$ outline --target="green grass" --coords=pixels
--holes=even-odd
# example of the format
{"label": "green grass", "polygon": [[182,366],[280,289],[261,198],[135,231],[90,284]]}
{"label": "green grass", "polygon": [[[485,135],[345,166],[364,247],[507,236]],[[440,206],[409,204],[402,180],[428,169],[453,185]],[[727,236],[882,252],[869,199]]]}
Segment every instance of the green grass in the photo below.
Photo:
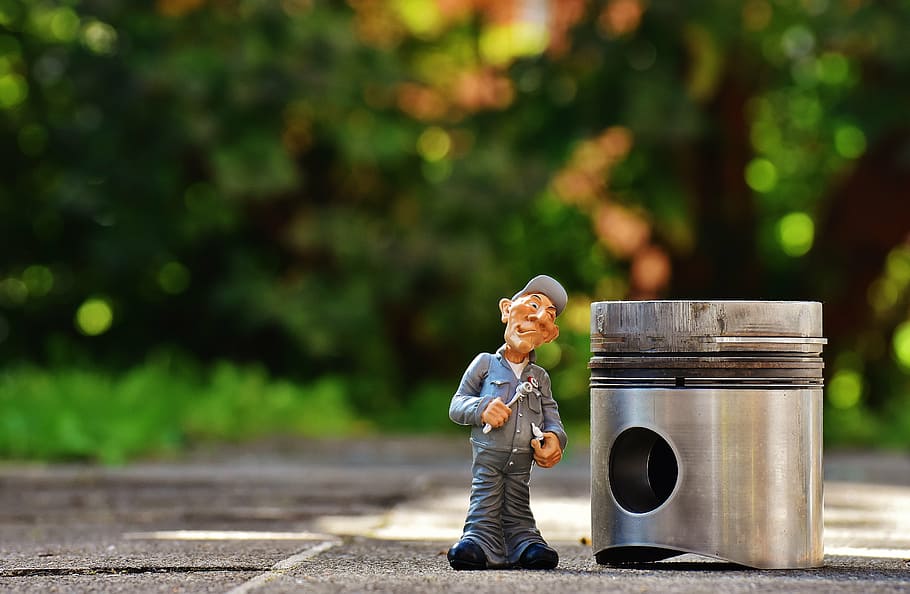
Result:
{"label": "green grass", "polygon": [[826,409],[824,415],[824,432],[826,445],[849,448],[877,448],[906,450],[910,442],[910,396],[904,396],[888,403],[882,411],[874,411],[861,403],[846,409],[841,409],[831,406]]}
{"label": "green grass", "polygon": [[313,436],[347,435],[369,430],[369,424],[357,419],[349,406],[343,381],[330,376],[305,386],[271,378],[260,368],[221,363],[205,371],[181,368],[165,360],[142,365],[120,375],[95,370],[69,369],[50,370],[26,366],[0,370],[0,457],[16,459],[88,459],[114,464],[142,456],[157,456],[174,454],[191,443],[209,440],[243,440],[274,434]]}

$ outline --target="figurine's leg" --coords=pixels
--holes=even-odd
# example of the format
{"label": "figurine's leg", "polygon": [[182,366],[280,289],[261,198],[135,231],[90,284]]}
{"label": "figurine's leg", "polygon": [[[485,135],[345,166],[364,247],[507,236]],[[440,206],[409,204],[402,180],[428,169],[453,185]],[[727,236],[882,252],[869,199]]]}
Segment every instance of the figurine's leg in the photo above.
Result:
{"label": "figurine's leg", "polygon": [[501,458],[509,455],[483,450],[475,446],[472,485],[469,508],[462,538],[470,540],[481,546],[487,557],[488,567],[501,567],[508,563],[501,519],[504,491],[504,475],[501,468],[504,463]]}
{"label": "figurine's leg", "polygon": [[502,520],[504,535],[506,542],[510,564],[514,565],[518,564],[526,548],[530,545],[537,543],[546,545],[538,529],[530,507],[530,497],[529,486],[532,457],[528,454],[522,455],[513,456],[510,472],[505,475],[505,495],[502,514]]}

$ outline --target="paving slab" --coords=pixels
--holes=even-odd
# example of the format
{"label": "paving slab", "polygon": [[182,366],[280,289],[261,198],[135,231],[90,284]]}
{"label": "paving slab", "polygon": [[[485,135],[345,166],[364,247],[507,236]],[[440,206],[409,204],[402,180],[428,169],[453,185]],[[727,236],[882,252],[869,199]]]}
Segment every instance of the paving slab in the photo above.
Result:
{"label": "paving slab", "polygon": [[555,469],[533,471],[532,506],[544,536],[561,552],[558,570],[541,572],[516,571],[455,572],[446,564],[445,551],[460,534],[468,499],[470,447],[465,439],[430,437],[319,441],[278,441],[197,451],[179,461],[151,461],[121,467],[0,463],[0,592],[235,592],[465,592],[493,588],[506,593],[550,590],[639,592],[750,591],[824,592],[910,592],[910,457],[899,453],[839,452],[826,454],[825,567],[813,570],[757,571],[689,554],[663,562],[621,568],[598,566],[590,550],[589,462],[585,444],[575,446]]}

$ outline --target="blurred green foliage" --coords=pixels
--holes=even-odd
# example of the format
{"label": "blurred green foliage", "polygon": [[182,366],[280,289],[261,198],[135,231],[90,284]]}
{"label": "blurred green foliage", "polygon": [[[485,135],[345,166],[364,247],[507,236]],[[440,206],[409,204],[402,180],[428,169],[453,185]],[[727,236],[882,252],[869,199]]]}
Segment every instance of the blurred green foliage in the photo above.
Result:
{"label": "blurred green foliage", "polygon": [[116,464],[141,455],[172,455],[190,442],[249,439],[274,433],[321,437],[352,434],[363,430],[348,403],[343,380],[327,376],[306,387],[270,378],[260,366],[240,367],[222,362],[203,373],[193,365],[177,364],[165,357],[117,374],[71,368],[41,369],[26,366],[10,368],[0,372],[0,454],[16,458],[89,459]]}
{"label": "blurred green foliage", "polygon": [[[162,0],[137,6],[103,0],[0,0],[0,354],[3,376],[4,455],[25,456],[85,455],[110,461],[176,447],[193,437],[238,437],[283,432],[442,428],[449,395],[477,350],[496,350],[502,335],[495,303],[540,271],[555,275],[569,288],[572,304],[561,319],[563,334],[541,357],[551,370],[564,418],[578,425],[587,417],[588,302],[630,298],[811,299],[825,301],[829,364],[826,436],[833,443],[906,445],[910,439],[905,410],[910,408],[910,200],[910,132],[903,98],[910,78],[909,4],[822,0],[720,2],[351,0],[347,3],[312,0]],[[148,360],[150,352],[209,371],[176,373]]]}

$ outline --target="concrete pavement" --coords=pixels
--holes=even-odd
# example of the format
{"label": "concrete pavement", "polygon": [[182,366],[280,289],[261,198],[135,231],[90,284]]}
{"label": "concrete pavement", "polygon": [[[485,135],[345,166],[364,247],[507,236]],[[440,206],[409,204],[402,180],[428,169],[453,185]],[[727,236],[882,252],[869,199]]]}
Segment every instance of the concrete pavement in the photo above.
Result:
{"label": "concrete pavement", "polygon": [[549,572],[506,571],[454,572],[447,566],[445,550],[459,535],[467,504],[470,450],[466,440],[433,437],[329,442],[280,442],[197,453],[179,462],[140,463],[116,469],[82,465],[0,465],[0,591],[19,592],[416,592],[536,591],[618,592],[769,591],[808,592],[910,592],[910,456],[894,454],[826,453],[825,568],[812,570],[756,571],[690,555],[659,563],[621,569],[597,566],[589,548],[588,460],[585,445],[571,447],[564,462],[552,470],[534,470],[531,501],[543,535],[561,552],[560,568]]}

